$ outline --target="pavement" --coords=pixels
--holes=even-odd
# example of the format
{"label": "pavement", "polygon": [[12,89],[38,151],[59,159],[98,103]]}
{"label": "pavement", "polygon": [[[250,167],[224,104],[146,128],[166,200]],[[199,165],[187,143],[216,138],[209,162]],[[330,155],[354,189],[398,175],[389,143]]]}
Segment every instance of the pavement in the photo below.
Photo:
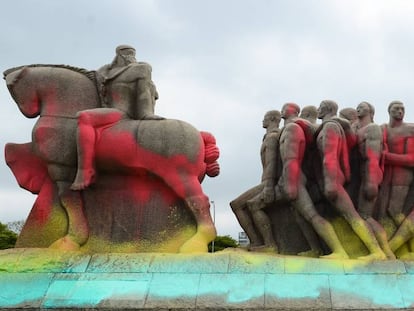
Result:
{"label": "pavement", "polygon": [[368,262],[359,260],[334,260],[249,252],[236,249],[231,249],[211,254],[119,253],[88,254],[79,252],[64,252],[47,249],[11,249],[0,251],[0,309],[11,310],[224,310],[414,310],[414,261],[393,260]]}

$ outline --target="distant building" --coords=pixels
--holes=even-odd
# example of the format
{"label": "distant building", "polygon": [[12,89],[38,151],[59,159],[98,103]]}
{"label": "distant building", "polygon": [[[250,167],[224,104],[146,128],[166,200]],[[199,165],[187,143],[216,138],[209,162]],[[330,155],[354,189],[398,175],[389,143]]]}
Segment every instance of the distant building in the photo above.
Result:
{"label": "distant building", "polygon": [[249,245],[250,243],[249,239],[246,233],[244,232],[239,232],[238,237],[238,243],[240,247],[245,247]]}

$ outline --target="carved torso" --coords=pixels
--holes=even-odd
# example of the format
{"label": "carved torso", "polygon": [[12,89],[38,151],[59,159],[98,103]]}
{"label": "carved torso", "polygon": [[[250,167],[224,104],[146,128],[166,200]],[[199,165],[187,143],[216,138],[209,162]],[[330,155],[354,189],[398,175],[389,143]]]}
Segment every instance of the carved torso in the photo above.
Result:
{"label": "carved torso", "polygon": [[263,170],[262,177],[262,181],[267,179],[271,179],[276,180],[277,153],[278,147],[279,129],[276,129],[266,134],[265,135],[262,143],[260,152]]}
{"label": "carved torso", "polygon": [[414,127],[410,124],[403,123],[401,126],[395,127],[391,127],[388,125],[382,125],[382,127],[385,143],[389,153],[400,155],[405,161],[398,165],[385,162],[385,169],[387,173],[392,175],[392,185],[410,185],[413,180],[413,172],[414,160],[412,155],[414,154]]}
{"label": "carved torso", "polygon": [[[143,63],[139,63],[133,63],[127,66],[119,68],[120,67],[111,68],[107,65],[98,70],[97,74],[99,83],[98,87],[100,90],[103,107],[116,108],[124,112],[132,119],[140,119],[139,115],[144,114],[136,112],[141,109],[147,110],[146,113],[154,113],[155,95],[155,87],[151,80],[151,68],[149,64]],[[139,97],[143,95],[142,93],[150,90],[152,94],[148,94],[148,103],[139,102]],[[137,85],[140,80],[141,85]]]}

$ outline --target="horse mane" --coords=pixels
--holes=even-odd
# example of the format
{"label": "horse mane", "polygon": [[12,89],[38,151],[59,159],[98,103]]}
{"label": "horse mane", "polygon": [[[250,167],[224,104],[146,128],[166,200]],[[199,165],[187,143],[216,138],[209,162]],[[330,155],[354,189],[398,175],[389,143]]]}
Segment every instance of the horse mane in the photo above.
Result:
{"label": "horse mane", "polygon": [[70,70],[82,74],[95,83],[96,83],[96,74],[95,76],[96,71],[92,70],[89,70],[69,65],[59,64],[32,64],[30,65],[26,65],[15,67],[8,69],[3,72],[3,77],[5,77],[12,72],[21,69],[25,67],[46,67],[61,68]]}

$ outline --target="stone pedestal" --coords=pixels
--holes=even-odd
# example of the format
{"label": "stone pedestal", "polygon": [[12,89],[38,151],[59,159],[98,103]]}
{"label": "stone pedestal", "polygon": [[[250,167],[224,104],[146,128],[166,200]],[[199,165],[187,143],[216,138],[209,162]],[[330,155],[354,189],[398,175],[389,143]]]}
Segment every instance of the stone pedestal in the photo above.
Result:
{"label": "stone pedestal", "polygon": [[63,309],[78,310],[232,310],[369,310],[414,309],[414,262],[397,260],[368,263],[356,260],[340,261],[253,253],[237,250],[229,250],[212,254],[195,255],[140,253],[112,253],[91,255],[75,252],[62,253],[46,249],[13,249],[0,252],[0,308],[12,310],[24,309],[29,310]]}
{"label": "stone pedestal", "polygon": [[[166,252],[177,253],[181,245],[196,233],[196,224],[192,213],[182,200],[158,177],[143,172],[140,176],[136,176],[109,174],[101,174],[96,183],[82,192],[84,208],[90,230],[88,242],[82,246],[82,251],[97,252]],[[44,185],[31,211],[17,242],[16,247],[47,247],[56,240],[64,236],[67,230],[67,219],[65,211],[60,204],[55,185],[47,181]]]}

